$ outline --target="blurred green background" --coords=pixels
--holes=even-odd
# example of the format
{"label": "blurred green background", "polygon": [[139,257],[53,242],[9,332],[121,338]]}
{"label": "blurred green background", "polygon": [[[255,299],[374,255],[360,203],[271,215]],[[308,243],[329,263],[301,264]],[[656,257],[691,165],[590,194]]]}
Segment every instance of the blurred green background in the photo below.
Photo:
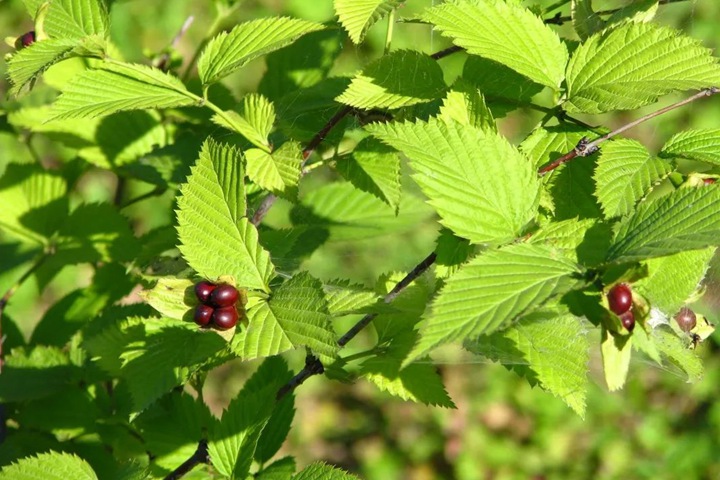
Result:
{"label": "blurred green background", "polygon": [[[371,479],[411,478],[416,479],[720,479],[720,387],[719,337],[717,333],[699,348],[707,369],[703,382],[691,385],[674,369],[662,369],[641,361],[634,361],[626,389],[610,394],[602,382],[598,358],[593,358],[586,419],[579,418],[559,400],[529,385],[503,366],[469,362],[460,352],[439,367],[457,410],[445,410],[402,402],[378,391],[368,383],[342,384],[321,377],[312,379],[297,390],[297,410],[292,433],[282,452],[296,456],[301,467],[315,460],[324,460]],[[141,62],[166,47],[189,16],[195,20],[177,46],[187,61],[213,21],[214,2],[195,0],[112,1],[112,37],[125,59]],[[432,250],[438,226],[432,220],[406,234],[360,241],[335,242],[320,248],[304,266],[321,279],[343,277],[370,284],[382,273],[410,268]],[[89,282],[89,271],[81,266],[66,268],[43,292],[29,280],[13,299],[7,310],[27,336],[48,307],[67,292]],[[717,98],[680,109],[628,132],[654,151],[674,133],[687,127],[720,128],[720,109]],[[657,21],[681,29],[715,50],[720,44],[720,1],[696,0],[661,6]],[[240,21],[271,15],[284,14],[324,22],[333,22],[332,0],[243,1],[228,26]],[[206,387],[205,397],[217,413],[228,403],[256,365],[237,362],[213,370]],[[347,41],[331,75],[349,75],[383,53],[387,21],[381,21],[370,30],[366,43],[359,48]],[[402,23],[395,26],[392,49],[411,48],[431,53],[449,45],[425,25]],[[0,30],[4,37],[15,37],[33,28],[20,0],[1,0],[0,5]],[[98,169],[85,175],[76,194],[81,200],[108,201],[117,179],[110,173]],[[706,280],[707,294],[695,308],[715,324],[720,320],[720,262],[716,261]],[[256,89],[265,68],[260,58],[224,82],[238,97]],[[514,141],[520,141],[540,119],[536,112],[518,111],[499,121],[501,130]],[[136,207],[129,212],[139,232],[171,222],[171,195],[166,198],[167,210]],[[28,159],[19,134],[0,127],[0,174],[9,162]],[[583,118],[590,124],[614,127],[658,108],[655,104],[639,111]],[[4,250],[0,235],[0,255],[16,255],[15,267],[0,272],[0,292],[4,292],[23,272],[22,252]],[[72,157],[72,152],[35,137],[33,147],[44,157],[64,161]],[[466,56],[459,53],[441,61],[448,82],[458,75]],[[398,13],[407,19],[437,1],[409,0]],[[304,193],[325,182],[333,175],[321,171],[305,179]],[[372,339],[372,333],[364,333],[346,351],[347,355],[362,350]],[[290,206],[278,204],[267,221],[281,223]],[[594,1],[595,10],[613,8],[629,2]],[[0,63],[0,92],[7,92],[4,63]],[[357,319],[345,318],[336,326],[341,333]],[[296,370],[302,366],[301,353],[288,357]],[[564,36],[573,36],[569,24],[558,28]],[[683,97],[679,95],[661,99],[663,105]],[[148,187],[138,183],[131,186],[139,193]],[[526,2],[547,6],[556,1]],[[567,15],[568,4],[560,10]]]}

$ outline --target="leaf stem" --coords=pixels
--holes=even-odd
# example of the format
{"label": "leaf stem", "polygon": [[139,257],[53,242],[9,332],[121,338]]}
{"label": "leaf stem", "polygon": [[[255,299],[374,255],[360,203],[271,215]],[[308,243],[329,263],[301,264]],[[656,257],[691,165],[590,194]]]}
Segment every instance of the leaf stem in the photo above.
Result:
{"label": "leaf stem", "polygon": [[197,448],[193,455],[184,462],[178,467],[165,477],[165,480],[176,480],[188,473],[196,466],[202,463],[210,464],[207,441],[203,439],[199,443]]}
{"label": "leaf stem", "polygon": [[384,54],[387,55],[390,51],[395,21],[396,21],[396,9],[392,9],[388,16],[388,24],[386,34],[384,50]]}

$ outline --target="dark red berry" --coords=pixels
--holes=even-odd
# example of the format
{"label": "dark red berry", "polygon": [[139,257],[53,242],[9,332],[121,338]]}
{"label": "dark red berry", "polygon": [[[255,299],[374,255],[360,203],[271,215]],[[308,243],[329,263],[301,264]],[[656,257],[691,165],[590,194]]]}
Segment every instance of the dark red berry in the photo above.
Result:
{"label": "dark red berry", "polygon": [[27,47],[34,43],[36,39],[35,31],[30,31],[17,38],[15,42],[15,46],[18,50],[22,48]]}
{"label": "dark red berry", "polygon": [[202,303],[208,303],[211,294],[218,286],[208,281],[199,281],[195,286],[195,293],[198,299]]}
{"label": "dark red berry", "polygon": [[703,181],[704,185],[711,185],[717,182],[715,178],[704,178]]}
{"label": "dark red berry", "polygon": [[633,314],[632,310],[628,310],[619,316],[621,320],[622,324],[628,331],[632,332],[634,328],[635,324],[634,314]]}
{"label": "dark red berry", "polygon": [[194,319],[195,323],[201,326],[207,326],[210,322],[212,318],[214,311],[212,307],[205,305],[201,304],[196,307],[194,313]]}
{"label": "dark red berry", "polygon": [[617,284],[609,290],[607,297],[610,310],[617,315],[620,315],[628,311],[632,305],[632,293],[629,285],[625,283]]}
{"label": "dark red berry", "polygon": [[217,307],[225,307],[232,306],[238,301],[239,294],[236,288],[231,285],[225,284],[219,286],[213,290],[210,296],[210,304]]}
{"label": "dark red berry", "polygon": [[217,328],[221,330],[225,330],[229,329],[233,327],[237,324],[238,318],[238,314],[236,308],[233,306],[227,306],[215,310],[212,316],[213,323]]}
{"label": "dark red berry", "polygon": [[696,316],[692,309],[683,306],[675,316],[675,320],[682,331],[687,332],[695,328],[696,324]]}

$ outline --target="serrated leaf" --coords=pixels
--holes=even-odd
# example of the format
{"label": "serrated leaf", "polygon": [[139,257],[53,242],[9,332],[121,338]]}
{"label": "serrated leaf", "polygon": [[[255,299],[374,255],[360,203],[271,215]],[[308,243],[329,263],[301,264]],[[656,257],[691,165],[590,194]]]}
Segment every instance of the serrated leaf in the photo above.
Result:
{"label": "serrated leaf", "polygon": [[[443,92],[446,86],[443,77],[443,73],[438,63],[429,56],[413,50],[398,50],[383,56],[365,67],[362,72],[355,76],[346,90],[335,100],[341,103],[362,109],[385,108],[394,109],[413,105],[434,100]],[[412,81],[407,80],[412,75]]]}
{"label": "serrated leaf", "polygon": [[449,408],[456,408],[446,391],[436,369],[432,364],[412,364],[398,371],[397,366],[389,363],[378,357],[364,363],[362,369],[362,376],[374,384],[381,390],[407,401],[420,402],[424,404]]}
{"label": "serrated leaf", "polygon": [[323,29],[322,25],[304,20],[281,17],[254,20],[242,23],[228,32],[221,33],[213,38],[205,48],[198,62],[198,72],[202,83],[206,86],[217,81],[235,71],[254,59],[288,45],[304,34]]}
{"label": "serrated leaf", "polygon": [[334,0],[334,8],[340,22],[348,33],[353,43],[358,44],[362,43],[369,28],[374,24],[385,16],[391,11],[403,3],[401,0]]}
{"label": "serrated leaf", "polygon": [[528,243],[541,244],[558,250],[570,259],[584,265],[596,265],[602,262],[610,245],[611,233],[609,226],[598,222],[594,219],[570,219],[543,225],[540,230],[531,236]]}
{"label": "serrated leaf", "polygon": [[415,172],[413,176],[441,218],[441,223],[458,235],[477,243],[503,243],[520,236],[524,228],[535,216],[538,200],[539,182],[530,162],[504,139],[496,134],[456,123],[447,124],[432,118],[430,122],[374,124],[367,127],[371,134],[405,154],[411,161],[411,166]]}
{"label": "serrated leaf", "polygon": [[[555,160],[561,156],[573,150],[577,145],[580,140],[584,137],[590,138],[596,135],[589,130],[575,125],[563,125],[546,128],[540,128],[536,129],[520,144],[519,148],[532,162],[535,168],[538,169],[542,166]],[[577,161],[582,161],[582,159],[577,159]]]}
{"label": "serrated leaf", "polygon": [[194,293],[194,283],[189,279],[173,277],[160,277],[152,289],[144,290],[138,294],[143,299],[163,316],[175,319],[182,319],[193,306],[197,305],[198,301]]}
{"label": "serrated leaf", "polygon": [[291,220],[295,226],[307,226],[313,229],[320,229],[328,232],[332,241],[353,241],[412,230],[432,216],[432,211],[415,195],[407,194],[402,197],[398,212],[372,195],[357,189],[352,184],[345,182],[334,182],[334,183],[315,189],[302,199],[302,205],[294,208],[291,212]]}
{"label": "serrated leaf", "polygon": [[573,28],[580,38],[584,40],[595,33],[602,30],[605,26],[605,22],[592,10],[592,0],[572,0],[571,7],[571,15]]}
{"label": "serrated leaf", "polygon": [[273,274],[273,267],[268,253],[259,245],[257,229],[246,219],[242,161],[233,150],[229,150],[225,147],[213,147],[213,142],[209,141],[204,145],[203,150],[186,183],[181,188],[181,196],[177,199],[178,233],[181,244],[179,248],[189,265],[205,278],[217,278],[223,275],[232,275],[240,286],[268,291],[268,283]]}
{"label": "serrated leaf", "polygon": [[10,354],[5,356],[0,385],[0,400],[6,403],[31,400],[48,396],[63,390],[79,377],[78,372],[78,367],[71,365],[67,353],[62,352],[60,348],[37,346],[28,351],[23,348],[13,349]]}
{"label": "serrated leaf", "polygon": [[443,228],[437,238],[435,252],[436,256],[435,265],[436,275],[440,278],[446,278],[456,271],[462,264],[466,262],[475,251],[475,246],[471,245],[468,240],[455,236],[450,230]]}
{"label": "serrated leaf", "polygon": [[349,157],[338,159],[336,167],[339,172],[356,187],[375,196],[386,203],[397,211],[399,205],[401,193],[400,174],[400,160],[396,151],[373,138],[369,137],[360,141]]}
{"label": "serrated leaf", "polygon": [[141,412],[159,398],[177,386],[181,385],[213,355],[226,346],[226,341],[219,335],[212,331],[201,331],[193,324],[167,318],[149,319],[144,321],[145,334],[142,339],[128,344],[121,355],[122,365],[120,376],[126,380],[132,399],[135,412]]}
{"label": "serrated leaf", "polygon": [[627,377],[632,351],[632,336],[621,336],[609,331],[603,326],[601,329],[601,347],[604,375],[608,388],[611,392],[621,389],[624,385]]}
{"label": "serrated leaf", "polygon": [[555,32],[530,10],[498,0],[451,1],[426,10],[421,18],[431,23],[445,36],[452,38],[455,44],[466,49],[470,54],[478,55],[503,64],[538,83],[557,90],[564,77],[565,66],[568,58],[567,48]]}
{"label": "serrated leaf", "polygon": [[320,281],[303,272],[296,275],[273,292],[273,296],[268,303],[263,302],[247,311],[249,327],[234,337],[231,347],[242,359],[251,359],[263,356],[271,356],[293,348],[304,346],[321,355],[333,357],[338,348],[332,328],[325,298]]}
{"label": "serrated leaf", "polygon": [[294,199],[297,195],[297,187],[301,173],[301,169],[303,161],[302,148],[297,142],[290,141],[285,143],[273,152],[269,153],[257,148],[246,150],[245,153],[248,178],[261,187],[279,196]]}
{"label": "serrated leaf", "polygon": [[640,22],[649,22],[654,18],[659,6],[658,0],[636,0],[621,8],[614,12],[608,19],[608,25],[625,21]]}
{"label": "serrated leaf", "polygon": [[111,308],[108,313],[97,317],[106,327],[97,332],[85,332],[85,338],[83,346],[90,354],[99,367],[114,376],[119,376],[122,366],[121,355],[128,344],[142,341],[144,334],[143,319],[138,316],[128,314],[129,312],[123,311],[118,316],[120,320],[114,318],[111,314],[115,311]]}
{"label": "serrated leaf", "polygon": [[142,109],[167,108],[194,105],[198,103],[198,99],[186,89],[184,84],[174,76],[157,69],[137,64],[104,64],[101,70],[86,70],[73,78],[53,106],[51,120],[70,118],[91,118],[121,111]]}
{"label": "serrated leaf", "polygon": [[577,159],[558,168],[547,180],[546,187],[554,209],[554,219],[558,221],[575,218],[597,218],[602,216],[601,209],[594,194],[594,183],[592,179],[596,163],[596,157],[592,156]]}
{"label": "serrated leaf", "polygon": [[79,480],[98,480],[97,476],[88,463],[76,456],[68,453],[49,452],[21,459],[11,465],[3,467],[0,473],[0,479],[7,480],[64,480],[68,479]]}
{"label": "serrated leaf", "polygon": [[650,337],[657,349],[662,353],[672,362],[681,368],[688,376],[688,381],[693,382],[699,381],[703,376],[703,365],[701,360],[693,350],[687,348],[687,345],[675,333],[664,328],[660,327],[653,330]]}
{"label": "serrated leaf", "polygon": [[241,134],[255,146],[269,152],[270,148],[268,137],[272,129],[276,116],[273,104],[262,95],[256,94],[249,94],[244,97],[241,106],[241,112],[227,111],[222,114],[217,113],[212,117],[212,121],[223,127]]}
{"label": "serrated leaf", "polygon": [[53,0],[49,5],[43,25],[46,34],[54,38],[80,38],[92,35],[104,37],[108,35],[108,13],[104,2],[99,0]]}
{"label": "serrated leaf", "polygon": [[588,383],[587,375],[589,358],[589,344],[586,330],[579,319],[567,314],[559,315],[545,312],[530,315],[504,331],[496,332],[488,338],[482,337],[478,341],[465,341],[465,348],[472,352],[482,355],[486,354],[484,344],[502,345],[503,342],[493,341],[493,337],[501,337],[511,341],[513,354],[519,354],[532,372],[531,383],[537,383],[544,389],[562,400],[579,415],[584,418]]}
{"label": "serrated leaf", "polygon": [[615,262],[625,262],[669,255],[687,250],[699,249],[719,244],[720,235],[720,211],[717,207],[720,203],[720,188],[713,186],[679,189],[666,196],[641,204],[634,214],[622,222],[615,236],[614,242],[608,253],[607,260]]}
{"label": "serrated leaf", "polygon": [[346,280],[334,280],[336,281],[323,282],[326,297],[328,304],[328,312],[334,317],[355,313],[359,310],[374,304],[379,300],[379,296],[374,292],[359,285],[354,285]]}
{"label": "serrated leaf", "polygon": [[468,82],[461,78],[456,82],[443,100],[443,104],[440,108],[439,118],[447,122],[454,121],[463,125],[467,125],[476,127],[482,130],[497,131],[497,127],[491,111],[488,109],[481,91]]}
{"label": "serrated leaf", "polygon": [[340,469],[321,462],[317,462],[308,466],[292,478],[295,480],[357,480],[359,478]]}
{"label": "serrated leaf", "polygon": [[720,129],[698,129],[684,131],[674,135],[663,147],[659,155],[664,158],[670,158],[681,157],[708,163],[714,165],[720,166]]}
{"label": "serrated leaf", "polygon": [[655,102],[659,96],[678,90],[700,89],[720,84],[720,66],[710,50],[703,47],[698,41],[669,28],[651,24],[628,23],[593,35],[574,52],[567,69],[567,99],[564,105],[565,110],[569,112],[599,113],[615,110],[629,110]]}
{"label": "serrated leaf", "polygon": [[527,244],[517,244],[494,250],[489,250],[466,263],[453,275],[447,279],[443,288],[433,302],[420,331],[420,339],[407,359],[406,363],[423,356],[439,345],[474,336],[491,333],[551,298],[570,290],[578,281],[573,276],[578,273],[576,264],[564,258],[550,248]]}
{"label": "serrated leaf", "polygon": [[668,162],[651,156],[642,144],[634,140],[626,139],[621,139],[611,142],[601,150],[594,176],[597,187],[596,195],[603,209],[606,219],[626,215],[634,209],[636,203],[646,195],[654,184],[673,171],[672,165]]}
{"label": "serrated leaf", "polygon": [[669,317],[676,313],[696,290],[703,279],[708,269],[709,263],[715,253],[716,247],[711,247],[706,249],[689,251],[647,260],[648,276],[633,283],[633,289],[637,289],[650,303],[652,307],[657,308]]}
{"label": "serrated leaf", "polygon": [[255,476],[256,480],[291,480],[292,477],[296,470],[295,458],[287,456],[280,459],[263,468]]}

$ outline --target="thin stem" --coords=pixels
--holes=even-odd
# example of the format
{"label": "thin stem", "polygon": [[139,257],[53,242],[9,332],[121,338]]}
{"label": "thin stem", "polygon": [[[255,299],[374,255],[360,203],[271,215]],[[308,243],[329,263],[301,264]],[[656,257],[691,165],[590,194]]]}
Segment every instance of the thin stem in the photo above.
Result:
{"label": "thin stem", "polygon": [[457,52],[465,50],[463,48],[455,45],[452,46],[447,48],[430,55],[432,59],[438,60]]}
{"label": "thin stem", "polygon": [[384,54],[389,54],[391,46],[394,27],[396,20],[396,9],[392,9],[388,16],[388,24],[386,34],[384,50]]}
{"label": "thin stem", "polygon": [[123,209],[128,207],[134,204],[144,200],[155,196],[159,196],[165,193],[167,189],[159,186],[154,189],[150,191],[133,198],[122,204],[120,208]]}
{"label": "thin stem", "polygon": [[538,173],[543,175],[555,169],[561,165],[579,156],[582,157],[590,155],[598,150],[600,144],[625,131],[658,116],[675,109],[693,102],[699,99],[711,96],[720,93],[720,88],[716,87],[705,89],[690,97],[665,107],[626,124],[590,142],[585,139],[581,140],[575,148],[546,166],[540,169]]}
{"label": "thin stem", "polygon": [[0,300],[0,373],[2,370],[3,362],[3,346],[4,340],[2,332],[2,318],[5,307],[16,292],[32,274],[36,272],[41,265],[45,262],[48,257],[54,254],[54,248],[51,245],[38,256],[30,267],[5,293]]}
{"label": "thin stem", "polygon": [[176,480],[188,473],[196,466],[202,463],[210,463],[207,441],[205,440],[201,440],[194,454],[168,475],[165,478],[165,480]]}

